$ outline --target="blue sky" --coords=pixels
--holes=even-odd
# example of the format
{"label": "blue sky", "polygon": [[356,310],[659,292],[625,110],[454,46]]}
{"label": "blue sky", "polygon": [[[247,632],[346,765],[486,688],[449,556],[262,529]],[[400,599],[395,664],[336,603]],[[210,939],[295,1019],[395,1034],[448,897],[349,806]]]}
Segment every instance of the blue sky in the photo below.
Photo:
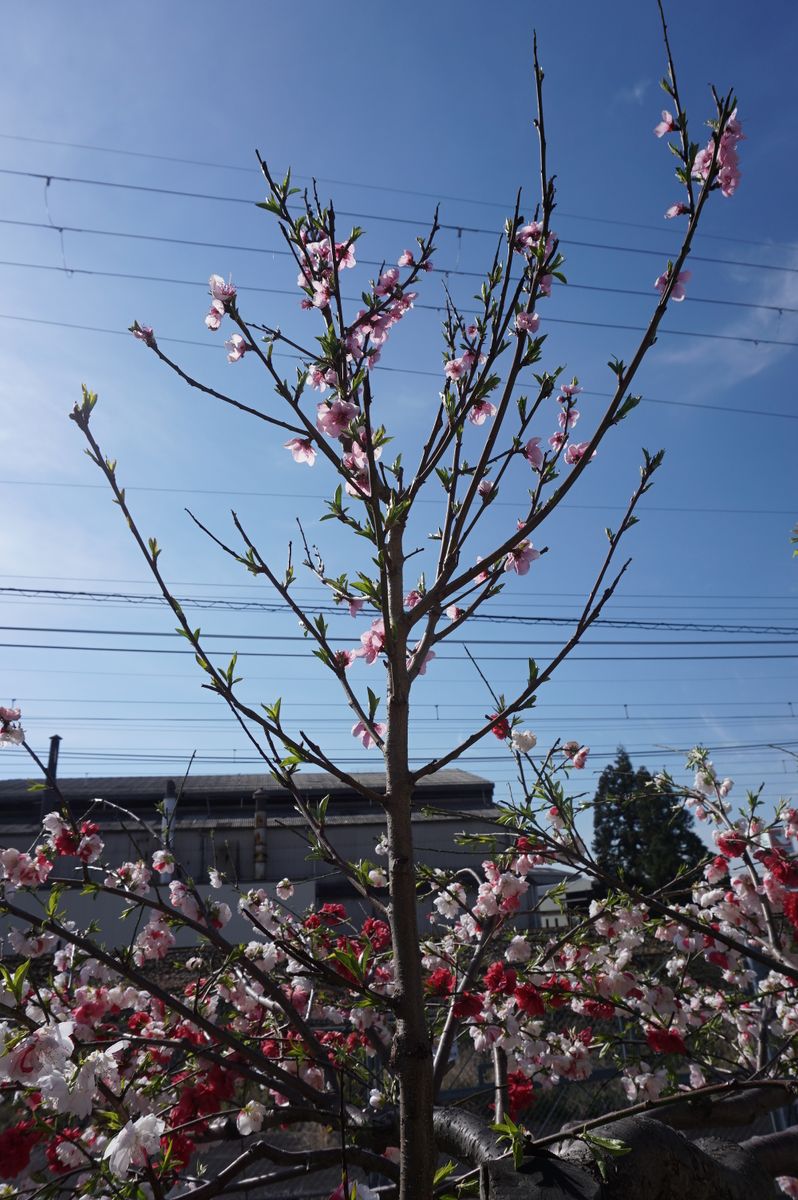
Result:
{"label": "blue sky", "polygon": [[[2,694],[21,703],[33,743],[63,734],[62,774],[180,773],[195,748],[206,772],[254,769],[241,737],[201,683],[165,612],[144,603],[15,596],[11,587],[148,595],[153,587],[67,416],[83,380],[100,393],[95,430],[119,469],[141,527],[164,545],[163,567],[183,598],[272,600],[230,567],[189,524],[184,506],[223,533],[235,506],[265,552],[281,563],[298,514],[337,572],[362,561],[362,552],[319,521],[330,477],[294,464],[278,439],[187,389],[124,331],[134,317],[151,325],[187,370],[259,404],[272,399],[254,363],[226,364],[222,341],[203,326],[209,273],[233,274],[245,314],[308,336],[314,317],[298,311],[296,285],[271,218],[253,207],[263,194],[253,150],[306,180],[314,173],[342,216],[366,227],[358,258],[391,262],[428,224],[436,197],[447,225],[414,314],[393,335],[376,378],[385,423],[412,446],[440,390],[441,271],[456,298],[466,304],[484,266],[518,185],[534,204],[537,163],[532,117],[531,34],[537,26],[545,72],[550,161],[560,188],[556,219],[570,283],[543,306],[547,368],[561,364],[584,385],[580,431],[593,429],[610,384],[607,358],[631,354],[653,303],[653,281],[678,243],[662,213],[679,195],[666,146],[651,135],[663,104],[661,40],[654,3],[493,4],[421,5],[242,4],[233,12],[204,1],[122,6],[39,4],[35,29],[22,6],[4,17],[11,55],[0,84],[3,177],[1,216],[3,393]],[[544,693],[532,720],[541,742],[574,737],[595,749],[579,785],[588,790],[619,742],[648,767],[679,769],[681,748],[703,741],[723,773],[775,795],[790,793],[795,778],[796,572],[788,535],[796,519],[795,345],[798,341],[798,258],[793,103],[788,87],[798,17],[792,4],[773,2],[761,23],[734,0],[723,7],[670,5],[671,34],[695,140],[703,140],[709,83],[737,89],[745,132],[742,185],[734,199],[714,198],[697,244],[687,302],[673,308],[637,383],[647,399],[604,448],[565,507],[536,540],[550,551],[496,601],[493,616],[573,618],[604,552],[604,538],[636,482],[640,447],[666,448],[666,460],[626,546],[634,560],[607,616],[720,624],[736,631],[598,629]],[[220,650],[240,649],[248,699],[284,698],[285,711],[354,768],[378,765],[349,735],[351,719],[319,667],[296,641],[237,641],[245,636],[296,637],[294,618],[228,609],[195,614]],[[414,748],[419,757],[444,751],[492,706],[460,647],[451,647],[418,685]],[[544,662],[564,629],[508,621],[476,624],[468,641],[499,691],[522,679],[528,654]],[[517,470],[490,517],[497,537],[519,516],[527,478]],[[505,785],[512,764],[495,741],[470,759],[471,768]],[[363,623],[340,616],[332,631],[356,644]],[[4,778],[25,771],[16,751],[0,758]],[[353,678],[380,690],[378,677],[360,664]],[[376,268],[363,266],[349,289],[356,296]]]}

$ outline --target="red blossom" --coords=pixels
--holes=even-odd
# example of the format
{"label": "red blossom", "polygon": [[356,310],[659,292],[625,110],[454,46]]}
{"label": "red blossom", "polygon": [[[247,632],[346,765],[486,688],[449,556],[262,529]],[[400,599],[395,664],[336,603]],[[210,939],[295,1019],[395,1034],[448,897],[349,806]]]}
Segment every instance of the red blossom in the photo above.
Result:
{"label": "red blossom", "polygon": [[426,986],[430,995],[442,997],[450,996],[453,992],[455,987],[455,978],[451,971],[444,967],[440,967],[433,971],[428,978],[426,982]]}
{"label": "red blossom", "polygon": [[595,999],[590,998],[583,1001],[583,1009],[586,1014],[597,1019],[611,1019],[615,1014],[615,1008],[613,1004]]}
{"label": "red blossom", "polygon": [[168,1133],[161,1137],[161,1148],[164,1153],[170,1150],[169,1166],[173,1169],[179,1169],[187,1166],[194,1152],[194,1143],[186,1134],[182,1133]]}
{"label": "red blossom", "polygon": [[743,854],[747,843],[742,834],[730,831],[719,834],[716,839],[718,848],[723,856],[728,859],[739,857]]}
{"label": "red blossom", "polygon": [[515,990],[517,979],[516,971],[511,968],[506,967],[504,963],[497,961],[490,965],[484,976],[484,982],[487,990],[493,994],[509,994]]}
{"label": "red blossom", "polygon": [[324,903],[318,913],[319,919],[324,923],[331,926],[344,922],[347,918],[346,910],[342,904],[338,903]]}
{"label": "red blossom", "polygon": [[519,1071],[508,1073],[507,1082],[507,1099],[510,1118],[515,1121],[519,1114],[530,1106],[534,1099],[534,1088],[532,1080]]}
{"label": "red blossom", "polygon": [[783,885],[791,887],[798,886],[798,863],[788,858],[778,851],[759,850],[754,855],[771,874]]}
{"label": "red blossom", "polygon": [[522,983],[515,990],[514,995],[518,1010],[532,1017],[544,1016],[545,1006],[543,998],[537,988],[529,983]]}
{"label": "red blossom", "polygon": [[391,942],[391,934],[388,924],[375,918],[369,917],[364,922],[362,928],[362,936],[368,940],[375,951],[379,952],[387,948]]}
{"label": "red blossom", "polygon": [[783,905],[783,909],[785,917],[796,933],[798,933],[798,893],[792,892],[784,896]]}
{"label": "red blossom", "polygon": [[68,1162],[63,1161],[58,1155],[57,1150],[63,1143],[79,1144],[81,1137],[81,1130],[76,1127],[68,1127],[61,1130],[46,1147],[46,1156],[49,1168],[54,1174],[63,1174],[72,1169]]}
{"label": "red blossom", "polygon": [[659,1054],[687,1054],[687,1048],[681,1034],[677,1031],[664,1029],[656,1027],[648,1027],[645,1035],[647,1043],[652,1052]]}
{"label": "red blossom", "polygon": [[4,1130],[0,1135],[0,1179],[13,1179],[23,1171],[29,1164],[32,1150],[41,1138],[41,1134],[33,1128],[33,1121],[23,1121]]}
{"label": "red blossom", "polygon": [[550,1007],[556,1009],[563,1007],[567,1002],[567,998],[566,993],[571,992],[571,982],[565,977],[559,977],[553,974],[541,984],[541,990],[546,991],[548,993],[546,998]]}
{"label": "red blossom", "polygon": [[465,991],[456,998],[453,1008],[454,1016],[461,1019],[480,1016],[483,1006],[482,998],[477,994]]}
{"label": "red blossom", "polygon": [[495,713],[489,716],[488,719],[493,722],[491,729],[492,733],[500,740],[506,739],[510,734],[510,726],[508,720],[504,717],[500,717]]}

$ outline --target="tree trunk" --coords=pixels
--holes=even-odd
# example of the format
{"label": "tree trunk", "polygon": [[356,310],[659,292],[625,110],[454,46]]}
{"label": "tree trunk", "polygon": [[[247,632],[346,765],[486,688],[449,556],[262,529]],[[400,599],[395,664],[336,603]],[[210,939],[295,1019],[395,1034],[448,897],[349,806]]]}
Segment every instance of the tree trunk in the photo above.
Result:
{"label": "tree trunk", "polygon": [[388,725],[386,748],[386,798],[391,902],[390,913],[396,986],[396,1029],[390,1059],[399,1083],[400,1137],[400,1181],[399,1200],[432,1200],[433,1180],[437,1156],[433,1127],[433,1064],[431,1040],[426,1019],[420,949],[412,823],[412,784],[409,767],[409,682],[406,664],[407,648],[403,599],[403,558],[401,530],[397,526],[389,532],[386,549],[390,630],[386,629],[389,658]]}

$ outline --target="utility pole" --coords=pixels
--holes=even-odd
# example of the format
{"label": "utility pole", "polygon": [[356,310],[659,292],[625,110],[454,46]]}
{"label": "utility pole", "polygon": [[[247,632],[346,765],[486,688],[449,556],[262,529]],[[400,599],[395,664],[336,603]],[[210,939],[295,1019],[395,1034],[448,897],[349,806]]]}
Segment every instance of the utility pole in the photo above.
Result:
{"label": "utility pole", "polygon": [[46,785],[42,795],[40,816],[42,820],[47,813],[59,807],[57,796],[57,790],[54,785],[57,777],[57,770],[60,744],[62,739],[60,735],[52,735],[50,741]]}

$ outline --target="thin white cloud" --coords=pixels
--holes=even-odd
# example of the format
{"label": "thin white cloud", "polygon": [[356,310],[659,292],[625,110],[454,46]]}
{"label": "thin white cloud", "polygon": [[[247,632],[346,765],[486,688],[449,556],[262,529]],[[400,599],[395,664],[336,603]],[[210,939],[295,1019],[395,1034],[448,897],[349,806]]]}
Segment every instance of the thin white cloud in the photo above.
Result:
{"label": "thin white cloud", "polygon": [[[712,372],[702,371],[693,377],[695,381],[693,392],[687,387],[688,394],[708,394],[721,392],[732,385],[756,377],[795,352],[795,347],[787,345],[769,345],[767,341],[798,342],[798,313],[784,310],[798,309],[798,254],[794,253],[782,263],[795,269],[795,273],[763,272],[755,288],[751,287],[752,272],[736,271],[730,298],[744,300],[769,306],[768,310],[756,309],[742,310],[725,324],[713,331],[730,339],[738,338],[747,340],[718,342],[712,349]],[[670,348],[666,336],[660,343],[659,364],[683,368],[698,367],[707,361],[710,343],[699,339],[684,347]],[[680,317],[687,307],[691,288],[701,289],[701,273],[694,270],[685,307],[678,310]],[[694,306],[688,325],[699,324],[696,319],[698,306]],[[751,339],[764,339],[758,344],[752,344]]]}
{"label": "thin white cloud", "polygon": [[642,105],[644,101],[646,94],[652,82],[648,77],[637,81],[618,90],[613,98],[615,103],[626,104]]}

